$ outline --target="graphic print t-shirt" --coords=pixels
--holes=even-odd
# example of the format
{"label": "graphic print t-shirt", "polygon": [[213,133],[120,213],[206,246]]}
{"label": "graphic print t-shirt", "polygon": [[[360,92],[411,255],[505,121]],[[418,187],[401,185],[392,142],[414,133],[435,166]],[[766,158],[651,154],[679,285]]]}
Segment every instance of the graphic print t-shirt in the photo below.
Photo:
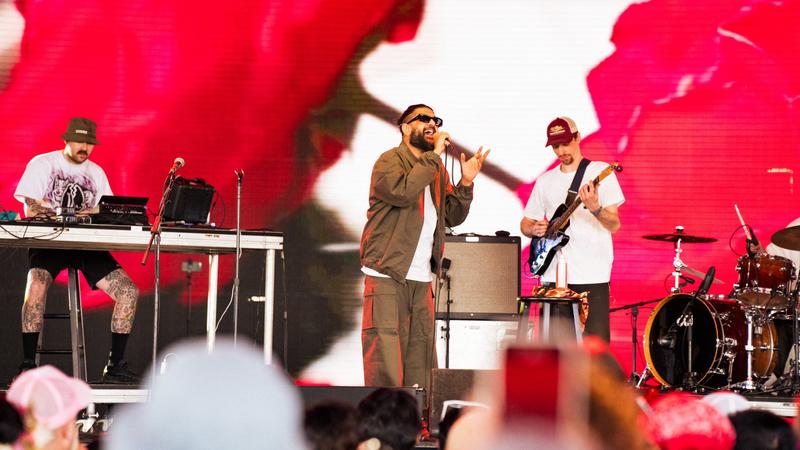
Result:
{"label": "graphic print t-shirt", "polygon": [[72,163],[65,158],[62,149],[35,156],[28,164],[20,180],[14,195],[16,199],[23,203],[26,197],[44,201],[45,205],[54,209],[58,207],[74,207],[77,211],[87,208],[94,208],[98,203],[101,196],[113,194],[104,171],[94,162],[87,160],[81,164]]}

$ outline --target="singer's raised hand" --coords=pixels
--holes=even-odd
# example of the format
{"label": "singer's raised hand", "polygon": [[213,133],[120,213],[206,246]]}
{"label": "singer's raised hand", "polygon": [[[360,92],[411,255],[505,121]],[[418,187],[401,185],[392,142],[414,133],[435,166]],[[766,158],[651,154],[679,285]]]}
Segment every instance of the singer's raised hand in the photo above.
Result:
{"label": "singer's raised hand", "polygon": [[480,171],[485,160],[491,151],[491,149],[487,149],[484,154],[482,145],[475,154],[468,161],[463,153],[460,154],[461,172],[462,175],[461,180],[462,185],[468,186],[471,185],[474,179]]}

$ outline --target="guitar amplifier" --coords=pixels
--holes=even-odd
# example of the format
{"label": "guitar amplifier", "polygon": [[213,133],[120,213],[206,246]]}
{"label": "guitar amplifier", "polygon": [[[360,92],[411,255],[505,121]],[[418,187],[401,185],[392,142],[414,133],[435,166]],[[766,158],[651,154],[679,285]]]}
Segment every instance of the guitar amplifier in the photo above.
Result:
{"label": "guitar amplifier", "polygon": [[520,254],[521,238],[516,236],[494,236],[462,235],[458,236],[446,236],[444,257],[451,261],[436,302],[436,319],[444,319],[446,315],[448,299],[450,300],[450,319],[509,320],[515,320],[517,311],[517,300],[520,290]]}

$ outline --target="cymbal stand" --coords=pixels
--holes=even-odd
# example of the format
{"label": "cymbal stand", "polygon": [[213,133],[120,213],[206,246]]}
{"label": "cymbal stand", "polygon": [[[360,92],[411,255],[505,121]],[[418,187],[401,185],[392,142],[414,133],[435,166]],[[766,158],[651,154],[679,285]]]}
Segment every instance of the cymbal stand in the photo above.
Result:
{"label": "cymbal stand", "polygon": [[753,355],[755,347],[753,345],[753,327],[754,329],[753,321],[754,311],[751,309],[745,309],[745,315],[747,334],[747,338],[745,346],[746,360],[746,379],[739,385],[746,390],[755,390],[755,384],[753,380]]}
{"label": "cymbal stand", "polygon": [[[680,292],[681,271],[686,266],[681,259],[680,256],[683,250],[681,248],[681,239],[677,239],[674,244],[675,256],[673,260],[673,269],[672,275],[674,278],[674,284],[670,291],[674,294]],[[676,234],[683,234],[684,227],[679,225],[675,227],[676,230]]]}

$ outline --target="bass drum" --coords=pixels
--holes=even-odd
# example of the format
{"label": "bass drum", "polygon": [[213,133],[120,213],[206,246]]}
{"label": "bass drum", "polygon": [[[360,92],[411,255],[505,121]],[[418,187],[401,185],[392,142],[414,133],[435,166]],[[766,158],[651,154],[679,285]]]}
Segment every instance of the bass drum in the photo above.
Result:
{"label": "bass drum", "polygon": [[[692,304],[693,322],[692,369],[697,375],[695,380],[698,384],[711,387],[724,387],[746,380],[747,355],[744,348],[747,341],[747,328],[744,309],[736,299],[700,297]],[[647,321],[644,340],[645,358],[655,378],[666,387],[682,386],[688,368],[688,328],[676,325],[685,308],[693,296],[684,294],[675,294],[664,299],[655,307]],[[754,318],[753,344],[754,348],[753,378],[766,378],[774,370],[778,358],[776,329],[773,323],[756,314]]]}

